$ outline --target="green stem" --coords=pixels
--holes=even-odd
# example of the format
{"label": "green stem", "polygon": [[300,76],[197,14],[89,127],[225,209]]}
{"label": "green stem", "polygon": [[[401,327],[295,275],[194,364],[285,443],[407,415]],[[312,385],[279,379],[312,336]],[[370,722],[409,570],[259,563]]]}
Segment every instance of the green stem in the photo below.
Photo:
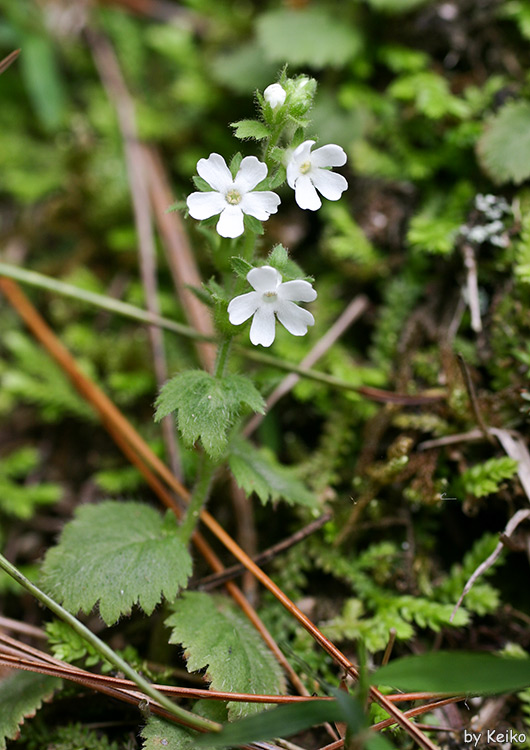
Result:
{"label": "green stem", "polygon": [[217,356],[214,371],[214,376],[217,378],[222,378],[224,374],[225,369],[228,355],[230,348],[232,337],[224,338],[219,345],[217,352]]}
{"label": "green stem", "polygon": [[191,538],[195,530],[202,510],[208,499],[210,489],[214,476],[217,467],[216,464],[208,460],[203,453],[202,462],[199,471],[199,477],[194,488],[184,517],[180,525],[180,532],[182,541],[187,544]]}
{"label": "green stem", "polygon": [[[164,317],[152,314],[133,305],[115,300],[106,296],[86,291],[76,286],[61,282],[36,272],[26,270],[10,264],[0,263],[0,276],[4,276],[41,289],[47,289],[61,295],[83,301],[109,311],[138,321],[145,324],[156,325],[189,338],[199,340],[214,341],[214,338],[205,336],[188,326],[176,322]],[[271,366],[284,371],[297,373],[302,377],[326,384],[340,389],[358,392],[359,387],[340,379],[315,370],[302,368],[292,363],[270,355],[262,354],[247,347],[238,345],[237,350],[245,358]]]}
{"label": "green stem", "polygon": [[148,681],[139,674],[125,661],[70,613],[27,579],[21,572],[0,554],[0,567],[44,605],[65,622],[100,654],[102,658],[110,662],[127,677],[136,684],[143,693],[166,709],[182,723],[192,728],[200,731],[217,732],[222,728],[220,724],[208,720],[179,707],[161,693]]}

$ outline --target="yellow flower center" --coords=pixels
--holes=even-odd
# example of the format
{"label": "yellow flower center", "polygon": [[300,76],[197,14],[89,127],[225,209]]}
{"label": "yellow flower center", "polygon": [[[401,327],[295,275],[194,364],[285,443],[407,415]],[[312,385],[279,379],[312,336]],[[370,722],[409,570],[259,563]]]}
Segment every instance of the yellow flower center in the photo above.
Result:
{"label": "yellow flower center", "polygon": [[307,174],[311,169],[311,162],[312,161],[308,160],[303,163],[300,166],[299,171],[300,169],[301,174]]}
{"label": "yellow flower center", "polygon": [[226,193],[225,198],[228,203],[232,205],[237,205],[241,202],[242,198],[241,194],[235,189],[231,189]]}
{"label": "yellow flower center", "polygon": [[264,293],[263,294],[263,300],[266,302],[273,302],[275,301],[277,297],[277,293],[274,291],[268,291]]}

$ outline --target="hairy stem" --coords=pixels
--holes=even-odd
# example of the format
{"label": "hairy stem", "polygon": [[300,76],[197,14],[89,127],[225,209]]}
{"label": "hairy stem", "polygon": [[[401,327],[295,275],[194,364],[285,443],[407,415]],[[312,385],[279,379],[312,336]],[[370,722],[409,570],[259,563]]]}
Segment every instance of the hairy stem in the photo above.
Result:
{"label": "hairy stem", "polygon": [[214,722],[210,721],[179,707],[156,689],[152,684],[139,674],[124,660],[70,613],[27,579],[21,572],[0,554],[0,567],[57,616],[65,622],[79,635],[94,648],[102,657],[110,662],[133,682],[143,693],[166,709],[182,723],[189,727],[201,731],[219,731],[222,726]]}

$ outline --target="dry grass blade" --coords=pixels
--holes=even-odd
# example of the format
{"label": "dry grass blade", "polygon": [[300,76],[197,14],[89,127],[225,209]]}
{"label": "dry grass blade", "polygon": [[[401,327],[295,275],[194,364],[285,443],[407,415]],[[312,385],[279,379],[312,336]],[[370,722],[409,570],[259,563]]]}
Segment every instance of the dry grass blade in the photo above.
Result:
{"label": "dry grass blade", "polygon": [[10,66],[18,57],[21,51],[20,49],[14,51],[0,61],[0,74],[6,71]]}

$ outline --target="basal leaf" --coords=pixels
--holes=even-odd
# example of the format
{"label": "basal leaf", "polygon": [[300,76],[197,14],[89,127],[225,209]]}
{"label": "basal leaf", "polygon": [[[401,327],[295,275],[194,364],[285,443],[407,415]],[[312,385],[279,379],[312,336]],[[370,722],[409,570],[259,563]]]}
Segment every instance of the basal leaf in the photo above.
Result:
{"label": "basal leaf", "polygon": [[20,725],[24,723],[25,718],[32,717],[41,706],[43,701],[49,700],[62,683],[60,679],[29,672],[17,672],[0,682],[0,750],[6,750],[6,739],[15,739],[18,734]]}
{"label": "basal leaf", "polygon": [[[244,616],[237,611],[225,597],[215,596],[200,592],[185,592],[172,606],[173,613],[165,622],[173,630],[169,642],[182,645],[185,650],[189,671],[196,671],[207,667],[207,673],[212,689],[257,694],[273,694],[284,693],[284,684],[282,674],[278,664],[257,633]],[[265,705],[229,702],[228,707],[230,720],[263,710]]]}
{"label": "basal leaf", "polygon": [[505,658],[485,653],[441,652],[419,655],[395,660],[377,670],[371,677],[372,684],[388,685],[406,691],[420,691],[450,693],[475,694],[480,695],[513,692],[530,686],[530,660],[526,659]]}
{"label": "basal leaf", "polygon": [[248,441],[238,440],[231,444],[229,459],[229,465],[238,485],[248,494],[255,492],[263,504],[282,498],[291,504],[298,504],[313,507],[317,507],[317,498],[303,484],[297,477],[293,469],[281,465],[276,459],[272,452],[264,448],[256,449]]}
{"label": "basal leaf", "polygon": [[511,182],[518,184],[530,177],[530,102],[526,101],[509,102],[496,114],[486,121],[484,132],[477,144],[477,151],[481,165],[494,182],[498,183]]}
{"label": "basal leaf", "polygon": [[295,66],[308,66],[314,69],[318,69],[328,66],[342,66],[360,51],[362,42],[359,32],[351,26],[347,26],[340,18],[323,9],[307,8],[303,12],[285,9],[269,11],[257,19],[257,33],[260,44],[263,49],[267,60],[284,64],[289,63]]}
{"label": "basal leaf", "polygon": [[73,614],[81,610],[88,614],[98,602],[101,616],[108,625],[116,622],[120,616],[128,613],[136,602],[147,614],[151,613],[163,596],[173,600],[181,586],[185,586],[192,569],[191,558],[179,535],[173,516],[164,517],[151,507],[140,503],[106,501],[96,505],[86,505],[79,508],[74,519],[65,526],[57,546],[48,551],[43,566],[43,587]]}
{"label": "basal leaf", "polygon": [[239,413],[246,407],[255,412],[264,413],[264,402],[262,397],[249,379],[241,375],[230,375],[223,378],[216,378],[202,370],[182,372],[164,385],[157,400],[156,421],[176,410],[178,427],[186,444],[193,445],[199,437],[207,453],[214,459],[221,458],[227,443],[227,433]]}

